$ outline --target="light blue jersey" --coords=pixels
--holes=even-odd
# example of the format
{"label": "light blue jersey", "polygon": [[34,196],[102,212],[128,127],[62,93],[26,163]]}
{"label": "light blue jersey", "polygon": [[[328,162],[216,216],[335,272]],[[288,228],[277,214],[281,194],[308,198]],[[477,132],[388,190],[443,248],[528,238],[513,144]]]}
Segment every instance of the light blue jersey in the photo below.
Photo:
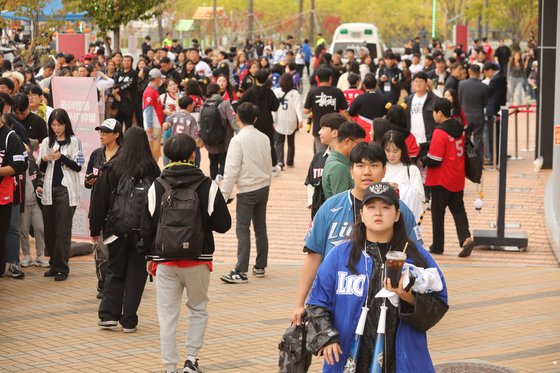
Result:
{"label": "light blue jersey", "polygon": [[[331,196],[319,209],[313,220],[311,228],[306,236],[304,245],[309,251],[320,254],[324,257],[337,245],[352,237],[353,228],[355,221],[355,216],[359,216],[359,208],[354,209],[354,201],[355,199],[350,190]],[[403,201],[399,201],[400,211],[405,223],[407,233],[410,239],[420,247],[423,247],[423,242],[413,214]]]}

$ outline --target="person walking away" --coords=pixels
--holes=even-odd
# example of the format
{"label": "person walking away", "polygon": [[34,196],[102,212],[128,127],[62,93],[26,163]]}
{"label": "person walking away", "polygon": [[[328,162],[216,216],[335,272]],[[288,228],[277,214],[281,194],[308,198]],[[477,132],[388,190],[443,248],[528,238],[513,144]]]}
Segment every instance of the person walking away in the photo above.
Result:
{"label": "person walking away", "polygon": [[155,68],[149,71],[150,82],[143,94],[143,110],[144,128],[148,136],[151,152],[156,163],[157,163],[161,154],[161,144],[162,126],[164,122],[164,117],[163,106],[159,99],[159,94],[158,90],[162,81],[162,75],[159,69],[155,69]]}
{"label": "person walking away", "polygon": [[[90,157],[87,165],[84,186],[88,189],[92,189],[92,194],[97,180],[103,172],[104,165],[116,155],[122,142],[123,135],[122,132],[122,125],[115,119],[111,118],[103,121],[100,126],[94,129],[99,132],[101,146],[93,151]],[[96,267],[96,274],[98,279],[97,292],[97,299],[101,299],[103,295],[104,284],[109,256],[108,248],[101,237],[95,246],[94,256]],[[93,206],[90,203],[90,212]]]}
{"label": "person walking away", "polygon": [[75,136],[68,113],[63,109],[58,108],[53,111],[49,119],[48,137],[43,140],[40,147],[39,160],[39,168],[44,174],[43,195],[42,200],[46,250],[50,255],[50,269],[44,273],[44,277],[54,277],[55,281],[65,281],[69,274],[69,263],[73,215],[81,199],[80,172],[85,161],[80,140]]}
{"label": "person walking away", "polygon": [[366,133],[366,142],[373,140],[370,135],[373,122],[375,119],[383,117],[387,112],[387,105],[389,102],[388,98],[377,89],[377,82],[373,73],[367,73],[364,78],[363,85],[365,92],[356,97],[350,106],[348,112],[364,129]]}
{"label": "person walking away", "polygon": [[[275,117],[275,148],[278,161],[278,165],[282,168],[286,165],[289,167],[294,167],[295,149],[295,135],[298,129],[302,128],[303,124],[303,118],[301,110],[301,97],[294,85],[292,77],[290,73],[284,73],[280,80],[280,88],[275,89],[274,92],[279,101],[279,107]],[[286,164],[284,154],[284,143],[287,140],[288,151]]]}
{"label": "person walking away", "polygon": [[[203,344],[208,318],[207,305],[209,301],[208,293],[210,276],[213,266],[212,260],[215,249],[213,232],[224,233],[231,228],[231,218],[225,201],[217,184],[208,177],[194,164],[196,144],[195,140],[184,132],[171,136],[164,146],[164,153],[170,162],[149,189],[148,196],[149,211],[155,227],[160,222],[157,234],[166,235],[164,223],[171,222],[171,218],[179,219],[176,225],[192,230],[193,234],[188,242],[198,242],[199,246],[189,244],[189,250],[182,249],[174,256],[170,249],[167,253],[158,251],[157,242],[147,263],[147,272],[156,277],[156,303],[160,328],[161,358],[168,373],[175,373],[179,359],[176,341],[176,332],[184,289],[187,293],[188,325],[185,347],[187,355],[182,372],[194,373],[201,372],[198,362],[198,354]],[[185,189],[194,191],[198,202],[194,211],[188,208],[176,210],[167,210],[173,202],[167,205],[162,203],[165,196],[173,197],[185,193]]]}
{"label": "person walking away", "polygon": [[[381,371],[392,372],[435,372],[428,349],[426,332],[441,320],[449,308],[445,280],[441,271],[429,253],[407,236],[396,191],[386,183],[373,183],[365,192],[360,210],[361,222],[357,224],[354,239],[346,241],[335,247],[325,259],[318,272],[307,303],[308,332],[307,339],[310,352],[324,356],[323,373],[343,372],[354,340],[359,320],[365,316],[365,323],[360,347],[353,358],[356,372],[370,371],[370,365],[376,362],[381,365]],[[396,287],[392,285],[383,268],[389,251],[401,251],[406,253],[406,266],[414,265],[418,271],[432,269],[436,277],[433,287],[429,286],[429,292],[423,292],[403,286],[403,276]],[[380,356],[373,356],[382,306],[386,306],[384,346]],[[383,288],[397,294],[394,303],[374,296]],[[358,279],[364,280],[363,286],[355,286]]]}
{"label": "person walking away", "polygon": [[350,173],[350,162],[349,158],[352,151],[356,145],[364,141],[366,134],[364,129],[358,124],[354,122],[345,122],[340,127],[338,131],[338,143],[330,153],[326,161],[323,171],[321,183],[325,200],[334,195],[351,189],[354,185],[352,177]]}
{"label": "person walking away", "polygon": [[255,75],[256,81],[256,85],[248,89],[239,101],[239,105],[245,102],[249,102],[255,105],[259,109],[257,120],[254,124],[254,128],[268,136],[271,150],[271,160],[274,173],[277,174],[280,170],[278,166],[278,160],[274,145],[274,130],[272,112],[276,112],[279,107],[279,100],[271,89],[266,86],[269,74],[267,70],[258,70]]}
{"label": "person walking away", "polygon": [[[219,86],[215,83],[210,83],[207,88],[207,99],[202,108],[199,119],[200,136],[208,153],[210,164],[210,177],[219,183],[223,178],[226,157],[229,145],[234,133],[238,131],[236,123],[236,114],[229,100],[223,100],[219,92]],[[222,127],[223,131],[216,130],[220,124]],[[219,137],[217,133],[223,133]]]}
{"label": "person walking away", "polygon": [[499,43],[499,47],[496,50],[494,54],[494,60],[499,64],[500,70],[501,71],[506,72],[508,67],[509,61],[511,56],[511,52],[510,48],[505,45],[505,43],[504,39],[500,39]]}
{"label": "person walking away", "polygon": [[237,122],[241,129],[231,141],[227,157],[222,191],[225,200],[229,201],[234,184],[236,185],[237,193],[236,218],[236,234],[238,242],[237,255],[237,262],[234,269],[228,274],[220,277],[223,282],[235,284],[249,282],[246,274],[248,270],[251,245],[249,228],[252,220],[254,229],[257,249],[256,263],[253,267],[252,274],[257,277],[264,277],[268,258],[268,242],[266,218],[266,210],[272,173],[270,165],[271,161],[270,143],[266,136],[256,129],[253,124],[257,122],[258,108],[249,102],[239,105],[237,116]]}
{"label": "person walking away", "polygon": [[458,91],[460,106],[463,110],[466,116],[468,125],[468,134],[473,134],[475,148],[479,150],[483,155],[484,143],[483,138],[485,117],[484,112],[488,102],[488,86],[480,81],[480,66],[472,64],[469,69],[469,79],[464,80],[459,83],[459,91]]}
{"label": "person walking away", "polygon": [[[14,196],[14,178],[16,175],[26,171],[27,167],[24,154],[24,146],[22,141],[8,125],[9,117],[5,114],[0,115],[0,155],[2,155],[0,162],[0,276],[6,274],[6,262],[16,262],[9,257],[6,240],[8,228],[10,223],[12,204]],[[21,270],[13,264],[9,264],[8,273],[15,278],[23,278]],[[19,257],[19,249],[17,253]]]}
{"label": "person walking away", "polygon": [[347,111],[348,105],[343,93],[340,89],[332,86],[332,70],[326,67],[321,67],[314,73],[317,77],[319,81],[319,86],[312,88],[308,93],[304,105],[304,113],[310,118],[312,118],[312,133],[314,137],[314,146],[313,144],[314,153],[325,152],[327,148],[326,144],[322,144],[319,135],[321,117],[329,113],[339,112],[347,118],[347,120],[352,120]]}
{"label": "person walking away", "polygon": [[451,116],[452,106],[450,101],[446,99],[437,99],[433,107],[433,113],[434,119],[438,125],[434,131],[434,135],[428,153],[423,162],[428,168],[425,185],[431,187],[432,195],[432,221],[433,243],[430,247],[430,252],[434,254],[444,254],[444,220],[445,210],[448,206],[454,219],[460,245],[462,249],[458,256],[463,257],[469,257],[474,247],[474,243],[470,236],[468,219],[465,211],[463,198],[465,182],[464,144],[465,140],[463,125]]}
{"label": "person walking away", "polygon": [[148,224],[152,220],[148,219],[147,192],[149,187],[161,172],[152,155],[146,134],[141,128],[130,128],[126,133],[118,154],[106,163],[102,173],[96,182],[93,192],[89,217],[90,223],[90,234],[94,243],[98,242],[103,232],[104,243],[108,245],[109,258],[104,286],[104,293],[98,311],[99,320],[97,325],[103,328],[114,328],[120,323],[125,333],[136,332],[138,321],[137,311],[140,304],[147,276],[145,255],[149,253],[153,240],[153,233]]}
{"label": "person walking away", "polygon": [[180,133],[184,133],[195,139],[196,145],[194,152],[195,156],[194,163],[196,167],[200,167],[200,148],[204,145],[199,136],[200,132],[199,124],[198,124],[193,112],[195,104],[193,98],[190,96],[184,96],[179,99],[179,111],[174,114],[168,119],[171,126],[171,132],[173,136]]}

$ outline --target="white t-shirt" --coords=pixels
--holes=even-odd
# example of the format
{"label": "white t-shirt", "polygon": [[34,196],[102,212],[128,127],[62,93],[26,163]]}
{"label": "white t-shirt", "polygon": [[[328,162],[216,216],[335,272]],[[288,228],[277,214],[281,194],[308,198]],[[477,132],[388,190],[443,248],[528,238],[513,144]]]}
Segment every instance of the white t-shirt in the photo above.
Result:
{"label": "white t-shirt", "polygon": [[413,97],[410,110],[411,116],[411,132],[415,137],[418,144],[427,142],[426,134],[425,129],[423,117],[423,107],[427,97],[427,94],[421,97],[415,94]]}
{"label": "white t-shirt", "polygon": [[417,73],[421,71],[423,71],[423,65],[419,63],[420,64],[411,64],[409,68],[409,69],[411,73],[412,77]]}

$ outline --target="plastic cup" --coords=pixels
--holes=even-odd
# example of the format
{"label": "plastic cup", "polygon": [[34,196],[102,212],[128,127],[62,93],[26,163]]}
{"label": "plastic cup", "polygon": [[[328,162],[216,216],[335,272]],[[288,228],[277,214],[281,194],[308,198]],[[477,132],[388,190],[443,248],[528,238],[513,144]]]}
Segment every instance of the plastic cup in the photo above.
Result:
{"label": "plastic cup", "polygon": [[406,259],[406,254],[400,251],[389,251],[386,255],[386,276],[390,278],[392,288],[397,288],[401,277],[402,271],[403,266]]}

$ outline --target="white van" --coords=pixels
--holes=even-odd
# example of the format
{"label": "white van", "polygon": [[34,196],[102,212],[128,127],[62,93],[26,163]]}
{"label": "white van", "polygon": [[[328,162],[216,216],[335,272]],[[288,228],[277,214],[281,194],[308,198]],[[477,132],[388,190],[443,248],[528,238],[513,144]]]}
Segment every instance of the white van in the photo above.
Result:
{"label": "white van", "polygon": [[354,50],[357,57],[358,54],[358,49],[362,47],[367,47],[373,60],[382,56],[382,46],[377,27],[373,24],[361,23],[346,23],[338,26],[335,31],[332,38],[332,43],[329,50],[329,53],[333,54],[339,51],[343,51],[343,53],[350,48]]}

